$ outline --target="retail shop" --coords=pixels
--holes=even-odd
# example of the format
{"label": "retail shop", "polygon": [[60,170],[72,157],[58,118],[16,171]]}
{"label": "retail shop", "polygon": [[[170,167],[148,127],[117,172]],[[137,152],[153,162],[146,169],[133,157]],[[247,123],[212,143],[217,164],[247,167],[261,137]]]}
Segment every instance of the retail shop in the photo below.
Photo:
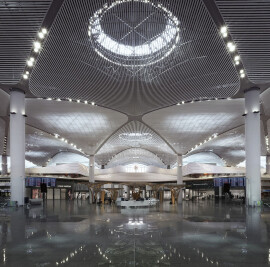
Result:
{"label": "retail shop", "polygon": [[25,181],[25,187],[31,190],[29,191],[28,191],[30,198],[36,199],[44,197],[42,196],[41,183],[46,184],[47,193],[45,194],[45,198],[49,200],[53,200],[53,199],[57,200],[62,199],[70,199],[73,192],[73,186],[74,182],[69,180],[60,179],[45,177],[27,177]]}
{"label": "retail shop", "polygon": [[233,198],[244,198],[245,196],[246,181],[245,177],[217,177],[219,178],[199,179],[194,179],[187,181],[185,181],[186,185],[184,191],[184,195],[186,200],[204,199],[219,198],[226,198],[224,197]]}

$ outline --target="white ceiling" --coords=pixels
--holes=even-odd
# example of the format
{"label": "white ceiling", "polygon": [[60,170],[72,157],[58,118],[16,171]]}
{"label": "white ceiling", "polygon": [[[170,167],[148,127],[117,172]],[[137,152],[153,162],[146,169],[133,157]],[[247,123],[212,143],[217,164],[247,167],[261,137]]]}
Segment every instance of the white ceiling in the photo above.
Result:
{"label": "white ceiling", "polygon": [[190,103],[185,104],[178,106],[176,105],[171,107],[152,112],[143,117],[143,121],[154,129],[168,141],[175,149],[180,154],[185,154],[188,150],[216,133],[221,134],[240,125],[244,124],[244,119],[241,114],[244,114],[244,99],[236,99],[234,100],[218,100]]}
{"label": "white ceiling", "polygon": [[87,154],[95,154],[96,150],[104,140],[118,128],[127,121],[127,116],[118,112],[100,107],[82,103],[77,103],[65,101],[51,101],[40,99],[26,99],[26,105],[27,123],[32,126],[52,134],[59,134],[61,138],[63,137],[79,147]]}
{"label": "white ceiling", "polygon": [[123,151],[113,157],[109,162],[106,167],[107,168],[111,168],[120,165],[125,165],[130,164],[135,162],[136,163],[147,165],[154,166],[162,168],[166,168],[165,164],[162,162],[160,158],[153,153],[147,150],[139,148],[132,148]]}
{"label": "white ceiling", "polygon": [[[110,137],[104,145],[98,152],[96,156],[97,162],[102,165],[106,165],[111,158],[115,155],[127,149],[132,148],[140,148],[145,149],[153,153],[159,157],[163,161],[165,165],[169,165],[174,163],[176,161],[176,157],[174,151],[164,142],[162,138],[143,123],[138,121],[131,121],[118,130],[117,132]],[[122,135],[131,135],[136,134],[143,135],[133,140],[129,140],[121,138]]]}
{"label": "white ceiling", "polygon": [[[235,165],[244,160],[244,100],[239,98],[227,101],[227,97],[239,96],[247,86],[260,86],[267,89],[268,84],[262,84],[270,81],[269,61],[270,51],[267,32],[270,21],[270,6],[268,1],[254,0],[216,1],[190,0],[162,0],[158,2],[172,12],[179,22],[179,41],[168,55],[161,49],[161,60],[148,64],[152,59],[140,58],[140,62],[147,62],[144,66],[138,66],[134,63],[131,67],[116,64],[105,59],[96,52],[93,40],[88,35],[89,20],[108,0],[87,0],[83,1],[63,0],[28,1],[27,0],[0,3],[0,36],[0,83],[0,103],[0,150],[3,155],[3,146],[4,136],[8,135],[9,109],[9,89],[14,87],[23,89],[26,93],[26,124],[26,159],[38,165],[45,165],[51,157],[53,162],[84,160],[89,154],[96,154],[96,164],[112,166],[131,163],[139,155],[140,163],[157,166],[175,165],[177,153],[185,155],[184,162],[203,162],[212,161],[222,165],[222,158],[230,165]],[[102,26],[116,41],[128,46],[130,42],[143,42],[139,34],[149,36],[160,36],[160,30],[167,25],[161,9],[152,17],[153,7],[140,1],[125,3],[120,2],[114,7],[112,14],[107,13],[108,20],[104,20]],[[266,155],[265,138],[270,129],[270,88],[261,94],[262,110],[262,155]],[[33,53],[33,43],[37,38],[37,33],[43,27],[48,28],[48,35],[43,41],[40,53]],[[229,54],[226,43],[229,39],[236,44],[236,51]],[[223,24],[228,26],[228,36],[225,40],[220,33],[220,28]],[[36,60],[33,68],[26,67],[26,62],[32,55]],[[239,67],[244,69],[247,74],[245,79],[239,79]],[[236,66],[233,59],[236,54],[240,55],[240,66]],[[30,71],[29,80],[23,80],[22,75],[26,70]],[[130,34],[129,25],[137,26],[136,33]],[[204,143],[212,134],[218,134],[218,137]],[[130,17],[135,11],[137,20],[131,22]],[[128,138],[134,134],[139,138],[135,141]],[[89,103],[93,101],[98,105],[84,104],[85,99]],[[50,101],[35,97],[54,98]],[[129,62],[127,58],[120,58],[121,62]],[[183,101],[190,101],[182,105],[175,105]],[[55,138],[53,134],[58,134],[60,138]],[[197,148],[187,154],[197,144]],[[65,100],[73,98],[72,103]],[[67,139],[67,143],[63,142],[61,138]],[[138,24],[139,18],[144,23]]]}
{"label": "white ceiling", "polygon": [[269,61],[270,51],[269,43],[270,41],[269,29],[270,19],[270,8],[269,1],[257,0],[235,0],[231,1],[223,0],[215,0],[218,7],[222,15],[237,46],[240,55],[249,78],[252,82],[257,83],[270,82],[270,76]]}

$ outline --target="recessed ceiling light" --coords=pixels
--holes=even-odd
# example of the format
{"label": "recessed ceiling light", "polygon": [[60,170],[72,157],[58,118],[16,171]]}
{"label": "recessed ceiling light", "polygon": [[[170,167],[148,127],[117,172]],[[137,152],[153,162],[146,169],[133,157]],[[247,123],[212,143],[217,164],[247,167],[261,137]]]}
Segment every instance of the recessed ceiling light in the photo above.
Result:
{"label": "recessed ceiling light", "polygon": [[227,33],[227,27],[226,26],[222,26],[220,30],[220,31],[222,34]]}
{"label": "recessed ceiling light", "polygon": [[41,43],[37,41],[35,42],[34,43],[34,48],[38,50],[41,48]]}
{"label": "recessed ceiling light", "polygon": [[227,45],[228,48],[230,52],[234,52],[236,48],[236,47],[232,42],[228,42]]}
{"label": "recessed ceiling light", "polygon": [[43,39],[44,37],[44,33],[43,32],[39,32],[38,35],[40,39]]}
{"label": "recessed ceiling light", "polygon": [[27,64],[30,68],[31,67],[33,66],[33,61],[29,60],[28,59]]}
{"label": "recessed ceiling light", "polygon": [[47,29],[46,28],[42,28],[42,32],[43,34],[47,34]]}

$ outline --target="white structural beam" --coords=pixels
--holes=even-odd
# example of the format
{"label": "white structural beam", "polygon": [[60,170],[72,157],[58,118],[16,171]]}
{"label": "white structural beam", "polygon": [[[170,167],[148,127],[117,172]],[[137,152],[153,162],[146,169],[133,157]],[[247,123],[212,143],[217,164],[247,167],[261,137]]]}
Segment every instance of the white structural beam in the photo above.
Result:
{"label": "white structural beam", "polygon": [[95,157],[94,155],[90,155],[89,160],[89,182],[94,183],[95,181],[95,171],[94,173],[95,167]]}
{"label": "white structural beam", "polygon": [[25,175],[25,96],[24,92],[18,89],[12,89],[10,95],[10,147],[11,169],[11,201],[17,201],[18,205],[24,205]]}
{"label": "white structural beam", "polygon": [[266,173],[269,174],[270,174],[270,155],[267,155],[266,158]]}
{"label": "white structural beam", "polygon": [[[182,155],[177,155],[177,184],[179,185],[183,183],[183,175],[182,171],[183,159]],[[178,196],[178,203],[182,203],[182,190],[181,188]]]}
{"label": "white structural beam", "polygon": [[251,206],[260,205],[261,197],[261,186],[260,159],[261,151],[260,128],[260,92],[259,88],[252,88],[245,91],[245,139],[246,161],[246,167],[247,189],[246,187],[247,204]]}
{"label": "white structural beam", "polygon": [[7,156],[6,155],[2,155],[2,175],[6,175],[7,173]]}

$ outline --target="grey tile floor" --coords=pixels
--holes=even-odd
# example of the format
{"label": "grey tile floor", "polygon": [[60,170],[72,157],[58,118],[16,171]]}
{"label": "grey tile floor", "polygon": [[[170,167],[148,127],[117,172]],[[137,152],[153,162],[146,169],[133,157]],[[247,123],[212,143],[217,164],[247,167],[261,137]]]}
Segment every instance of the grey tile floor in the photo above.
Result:
{"label": "grey tile floor", "polygon": [[249,208],[210,201],[194,202],[185,202],[181,205],[173,206],[166,202],[158,207],[146,209],[122,209],[112,206],[103,206],[89,205],[87,201],[47,201],[46,206],[27,209],[22,208],[11,210],[0,209],[0,266],[125,266],[265,266],[270,266],[270,209]]}

